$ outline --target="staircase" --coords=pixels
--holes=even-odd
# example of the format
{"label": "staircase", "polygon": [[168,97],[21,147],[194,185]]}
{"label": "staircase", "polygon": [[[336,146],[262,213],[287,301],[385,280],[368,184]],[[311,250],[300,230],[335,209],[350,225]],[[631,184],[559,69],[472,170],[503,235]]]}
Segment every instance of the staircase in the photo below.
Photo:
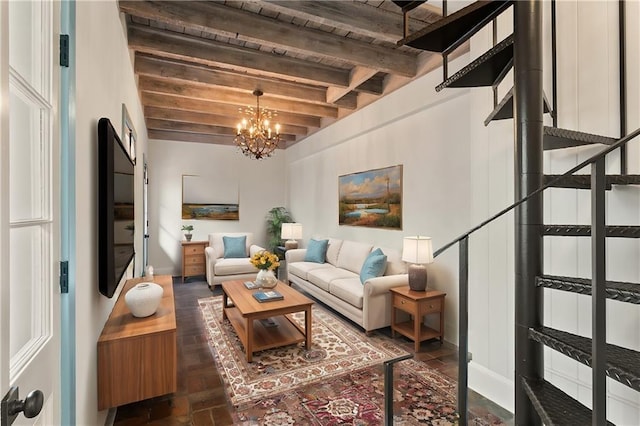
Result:
{"label": "staircase", "polygon": [[[535,353],[526,352],[538,344],[546,346],[592,368],[593,374],[593,411],[545,380],[542,366],[532,375],[516,370],[516,424],[558,424],[578,425],[611,423],[606,420],[606,384],[605,375],[635,390],[640,392],[640,352],[605,343],[605,297],[623,303],[640,304],[640,284],[605,280],[605,238],[640,238],[640,226],[605,226],[605,191],[616,185],[640,185],[640,175],[617,174],[605,176],[604,157],[615,149],[623,149],[630,140],[639,140],[640,129],[626,135],[620,139],[554,127],[543,126],[543,150],[557,150],[581,146],[600,146],[604,150],[561,175],[544,175],[542,187],[532,192],[435,252],[435,257],[456,244],[460,247],[460,280],[459,381],[458,406],[462,425],[467,424],[467,359],[468,239],[474,232],[517,207],[525,208],[532,203],[542,210],[542,197],[538,195],[548,188],[569,188],[592,191],[592,225],[548,224],[540,226],[540,236],[592,237],[592,263],[593,279],[544,275],[541,269],[531,284],[539,289],[543,288],[580,294],[592,297],[593,340],[585,337],[537,324],[530,324],[527,339],[537,344],[522,344],[516,336],[516,357],[535,358]],[[429,26],[400,40],[397,45],[406,45],[443,54],[445,74],[443,81],[435,90],[464,87],[492,87],[494,91],[514,65],[514,34],[497,43],[488,51],[451,76],[446,75],[447,55],[465,42],[515,2],[509,1],[476,1]],[[500,103],[494,102],[494,108],[485,121],[485,126],[494,120],[513,118],[513,102],[514,86]],[[533,409],[524,413],[537,413],[539,420],[518,412],[520,394]],[[394,1],[402,10],[405,16],[423,1]],[[554,114],[542,92],[544,112]],[[574,174],[590,164],[592,174]],[[516,318],[523,304],[521,299],[515,302]],[[527,258],[516,252],[515,259],[522,258]],[[542,245],[532,248],[542,251]],[[541,346],[537,346],[537,351],[541,354]],[[543,311],[540,305],[533,308]],[[525,286],[524,282],[515,285]]]}

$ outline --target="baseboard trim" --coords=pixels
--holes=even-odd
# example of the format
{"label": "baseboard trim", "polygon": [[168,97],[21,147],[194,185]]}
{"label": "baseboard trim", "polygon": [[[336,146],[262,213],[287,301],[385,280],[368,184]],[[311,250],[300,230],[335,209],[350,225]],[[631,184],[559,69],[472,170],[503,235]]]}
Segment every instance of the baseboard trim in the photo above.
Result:
{"label": "baseboard trim", "polygon": [[514,383],[503,376],[496,373],[477,363],[471,362],[468,369],[469,379],[469,387],[486,398],[492,401],[512,413],[514,412]]}

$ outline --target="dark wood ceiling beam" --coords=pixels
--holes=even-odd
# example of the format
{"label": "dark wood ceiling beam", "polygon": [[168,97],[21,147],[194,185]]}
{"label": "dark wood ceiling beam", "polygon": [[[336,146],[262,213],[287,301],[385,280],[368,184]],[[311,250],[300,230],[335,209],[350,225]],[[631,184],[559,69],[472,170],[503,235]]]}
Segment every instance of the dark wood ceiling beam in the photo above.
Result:
{"label": "dark wood ceiling beam", "polygon": [[[263,8],[283,13],[294,17],[356,33],[379,40],[383,40],[394,44],[404,37],[403,28],[403,19],[400,7],[396,12],[381,9],[358,2],[336,1],[288,1],[251,1],[261,5]],[[422,29],[426,26],[425,22],[409,17],[409,32],[414,32]],[[441,18],[441,14],[434,11],[427,22],[431,23]]]}
{"label": "dark wood ceiling beam", "polygon": [[234,146],[233,138],[225,136],[202,134],[184,132],[149,129],[148,132],[148,139],[163,140],[183,142],[191,142],[221,145]]}
{"label": "dark wood ceiling beam", "polygon": [[349,92],[341,97],[341,98],[335,101],[334,104],[341,108],[352,110],[357,110],[357,103],[358,97],[356,92]]}
{"label": "dark wood ceiling beam", "polygon": [[379,70],[368,68],[358,66],[353,68],[350,74],[350,81],[349,86],[345,88],[333,87],[329,87],[327,90],[327,102],[334,103],[356,88],[361,84],[377,74]]}
{"label": "dark wood ceiling beam", "polygon": [[[236,118],[240,117],[237,106],[217,102],[156,93],[150,93],[142,91],[141,93],[142,105],[147,106],[177,109],[187,111],[211,113],[221,115],[225,115]],[[278,114],[278,122],[282,125],[288,124],[313,128],[321,128],[321,121],[320,117],[309,116],[305,115],[280,112]]]}
{"label": "dark wood ceiling beam", "polygon": [[[176,95],[195,99],[210,100],[222,103],[234,104],[237,107],[256,106],[256,97],[250,93],[242,93],[230,89],[219,87],[213,87],[184,83],[180,84],[167,80],[151,77],[141,76],[138,82],[138,88],[143,91]],[[324,117],[338,117],[337,107],[333,106],[299,102],[272,97],[265,93],[260,99],[261,106],[272,111],[280,112],[280,111]]]}
{"label": "dark wood ceiling beam", "polygon": [[[232,141],[236,134],[235,130],[232,128],[202,124],[187,123],[169,120],[153,119],[147,118],[146,123],[148,129],[174,131],[214,135],[228,136]],[[295,141],[296,137],[293,135],[281,134],[281,139],[285,141]]]}
{"label": "dark wood ceiling beam", "polygon": [[382,95],[384,91],[384,77],[385,76],[382,75],[373,77],[366,81],[361,84],[354,89],[356,92],[373,94],[374,95]]}
{"label": "dark wood ceiling beam", "polygon": [[222,35],[273,47],[328,58],[336,58],[355,64],[409,77],[415,76],[417,68],[417,60],[415,56],[396,49],[354,40],[322,31],[274,20],[260,15],[213,2],[182,2],[164,1],[160,2],[138,1],[119,1],[120,10],[128,14],[169,24],[183,26],[188,29]]}
{"label": "dark wood ceiling beam", "polygon": [[[153,119],[175,121],[187,123],[203,124],[207,125],[228,127],[234,131],[241,116],[239,115],[233,117],[214,114],[179,110],[175,109],[146,106],[144,109],[144,114],[147,119]],[[309,133],[306,127],[290,125],[291,124],[281,124],[281,132],[284,134],[290,134],[304,136]]]}
{"label": "dark wood ceiling beam", "polygon": [[326,103],[326,89],[321,87],[297,84],[281,81],[256,77],[245,74],[232,73],[210,68],[203,65],[190,64],[183,61],[165,59],[136,53],[134,67],[136,74],[155,77],[160,77],[178,81],[185,81],[216,86],[222,86],[251,92],[256,89],[260,89],[271,96],[295,99],[302,99],[312,102]]}
{"label": "dark wood ceiling beam", "polygon": [[253,72],[260,75],[286,79],[286,80],[326,86],[347,86],[349,79],[349,71],[301,60],[280,56],[251,49],[186,35],[181,35],[130,23],[128,27],[128,37],[129,47],[134,50],[171,58],[231,69],[242,73]]}

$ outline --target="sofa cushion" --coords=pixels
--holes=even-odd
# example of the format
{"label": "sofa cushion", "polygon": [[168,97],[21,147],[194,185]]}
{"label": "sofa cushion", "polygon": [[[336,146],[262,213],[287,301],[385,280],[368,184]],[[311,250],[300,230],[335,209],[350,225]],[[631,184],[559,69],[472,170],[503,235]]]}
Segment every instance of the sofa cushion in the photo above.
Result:
{"label": "sofa cushion", "polygon": [[214,267],[214,271],[215,275],[232,275],[250,273],[256,273],[257,269],[250,263],[249,258],[245,257],[246,258],[232,258],[220,259],[215,263]]}
{"label": "sofa cushion", "polygon": [[307,262],[324,263],[328,245],[329,240],[319,240],[311,239],[308,244],[307,249],[304,260]]}
{"label": "sofa cushion", "polygon": [[373,245],[346,240],[342,244],[338,257],[338,267],[346,269],[358,274],[359,274],[366,258],[371,251]]}
{"label": "sofa cushion", "polygon": [[223,236],[223,241],[224,251],[223,258],[243,258],[247,257],[246,248],[246,236],[235,237],[227,236]]}
{"label": "sofa cushion", "polygon": [[325,268],[319,268],[309,271],[307,280],[318,287],[328,292],[330,283],[337,279],[349,278],[353,278],[355,274],[349,271],[342,269],[334,267],[329,267]]}
{"label": "sofa cushion", "polygon": [[338,261],[339,252],[343,241],[338,239],[333,238],[329,238],[328,249],[327,247],[326,258],[327,262],[337,267]]}
{"label": "sofa cushion", "polygon": [[384,274],[386,267],[387,260],[387,256],[383,254],[382,249],[376,249],[369,254],[366,259],[361,269],[359,277],[362,284],[368,279],[381,276]]}
{"label": "sofa cushion", "polygon": [[288,274],[292,274],[305,280],[308,280],[308,272],[312,270],[323,268],[335,268],[327,263],[320,264],[313,262],[294,262],[287,264],[287,268]]}
{"label": "sofa cushion", "polygon": [[407,263],[402,260],[400,251],[395,249],[388,248],[382,247],[376,247],[376,249],[380,248],[387,257],[387,262],[386,269],[384,273],[385,276],[405,274],[407,273]]}
{"label": "sofa cushion", "polygon": [[364,286],[360,283],[360,279],[356,276],[356,277],[333,280],[330,284],[329,292],[333,295],[357,308],[362,309],[363,305],[363,300]]}

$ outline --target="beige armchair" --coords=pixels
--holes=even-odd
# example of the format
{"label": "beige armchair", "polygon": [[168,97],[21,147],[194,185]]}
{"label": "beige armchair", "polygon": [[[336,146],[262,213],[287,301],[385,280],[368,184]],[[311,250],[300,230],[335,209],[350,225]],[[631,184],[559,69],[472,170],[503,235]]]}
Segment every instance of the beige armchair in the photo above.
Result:
{"label": "beige armchair", "polygon": [[[235,280],[255,280],[258,270],[250,262],[250,257],[256,253],[265,249],[257,245],[253,244],[253,233],[212,233],[208,235],[209,245],[205,250],[206,264],[206,278],[210,289],[224,281]],[[246,237],[245,257],[238,257],[224,258],[225,249],[223,237]]]}

